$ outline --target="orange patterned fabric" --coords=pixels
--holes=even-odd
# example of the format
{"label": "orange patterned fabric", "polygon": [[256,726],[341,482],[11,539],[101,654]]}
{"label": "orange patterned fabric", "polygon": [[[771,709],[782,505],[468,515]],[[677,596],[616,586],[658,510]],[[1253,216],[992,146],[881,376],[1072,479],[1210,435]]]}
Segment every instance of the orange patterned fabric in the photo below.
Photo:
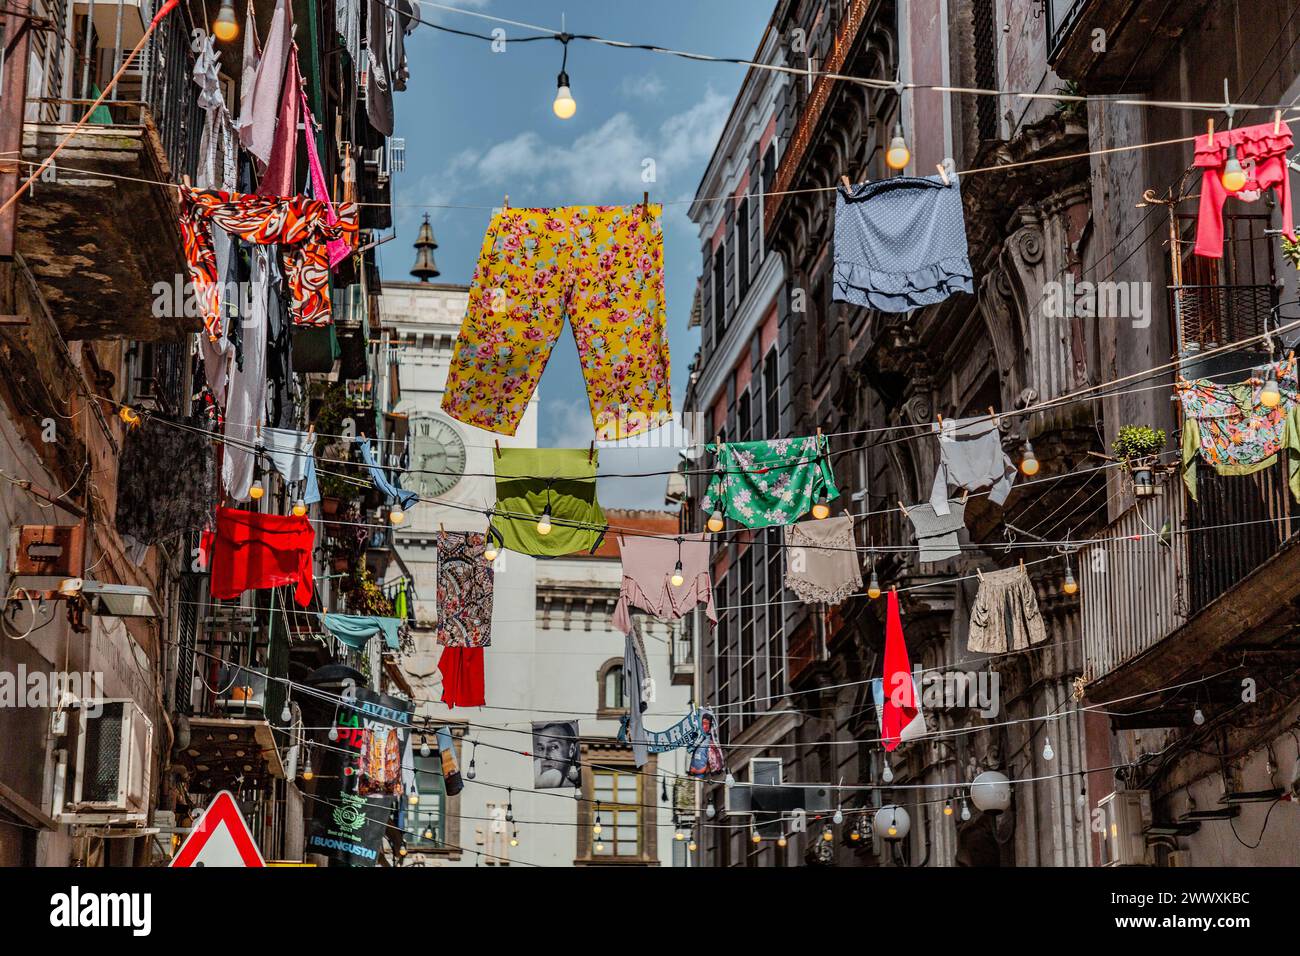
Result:
{"label": "orange patterned fabric", "polygon": [[332,321],[329,290],[328,242],[339,238],[355,249],[358,233],[356,205],[345,202],[336,206],[337,222],[329,223],[329,204],[301,196],[270,197],[182,187],[180,224],[188,268],[209,336],[220,336],[221,294],[211,231],[214,224],[236,237],[253,244],[279,244],[291,298],[290,313],[295,326],[326,326]]}

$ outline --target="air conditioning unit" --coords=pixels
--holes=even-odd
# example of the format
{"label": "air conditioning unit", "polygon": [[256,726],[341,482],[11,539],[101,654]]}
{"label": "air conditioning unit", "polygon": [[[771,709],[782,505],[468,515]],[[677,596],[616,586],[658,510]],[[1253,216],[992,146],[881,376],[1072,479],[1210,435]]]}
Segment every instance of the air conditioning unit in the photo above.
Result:
{"label": "air conditioning unit", "polygon": [[1151,825],[1152,817],[1149,791],[1142,790],[1114,791],[1100,800],[1098,806],[1103,815],[1105,830],[1101,844],[1101,865],[1106,866],[1138,866],[1151,864],[1144,831]]}
{"label": "air conditioning unit", "polygon": [[[99,702],[99,707],[79,707],[75,738],[61,760],[55,793],[63,797],[63,807],[56,807],[56,816],[61,822],[86,825],[143,824],[148,823],[153,756],[152,746],[153,726],[148,717],[134,701],[129,699],[110,699]],[[67,764],[69,758],[73,764],[69,775]]]}

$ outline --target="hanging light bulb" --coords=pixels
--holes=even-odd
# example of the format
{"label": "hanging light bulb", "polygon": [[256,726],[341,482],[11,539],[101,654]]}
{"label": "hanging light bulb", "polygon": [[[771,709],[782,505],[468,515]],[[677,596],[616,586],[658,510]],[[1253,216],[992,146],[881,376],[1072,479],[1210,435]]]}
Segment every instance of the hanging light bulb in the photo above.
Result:
{"label": "hanging light bulb", "polygon": [[519,847],[519,840],[518,836],[517,827],[512,831],[512,836],[510,842],[511,847]]}
{"label": "hanging light bulb", "polygon": [[499,553],[498,542],[498,535],[493,526],[489,523],[484,550],[484,559],[489,563],[493,563],[497,558]]}
{"label": "hanging light bulb", "polygon": [[331,727],[327,734],[328,738],[331,742],[336,742],[339,738],[338,730],[336,726],[331,726]]}
{"label": "hanging light bulb", "polygon": [[783,848],[788,845],[788,841],[786,833],[783,831],[779,837],[777,841],[778,846]]}
{"label": "hanging light bulb", "polygon": [[408,853],[407,849],[404,845],[398,848],[398,855],[401,857],[405,857]]}
{"label": "hanging light bulb", "polygon": [[1240,192],[1246,184],[1247,176],[1238,158],[1236,145],[1231,145],[1228,151],[1228,156],[1221,175],[1221,182],[1224,188],[1230,193]]}
{"label": "hanging light bulb", "polygon": [[1040,464],[1037,460],[1030,442],[1026,439],[1022,460],[1020,466],[1021,472],[1027,476],[1032,476],[1037,474],[1040,468]]}
{"label": "hanging light bulb", "polygon": [[1206,719],[1204,714],[1199,705],[1195,710],[1193,717],[1193,721],[1195,725],[1200,726],[1204,724]]}
{"label": "hanging light bulb", "polygon": [[735,784],[735,779],[733,774],[728,770],[724,779],[724,783],[726,787],[733,787]]}
{"label": "hanging light bulb", "polygon": [[604,851],[604,844],[600,841],[596,841],[594,848],[595,852],[600,853]]}
{"label": "hanging light bulb", "polygon": [[945,801],[943,812],[945,816],[950,817],[954,814],[954,810],[951,798],[950,798]]}
{"label": "hanging light bulb", "polygon": [[844,816],[841,808],[838,807],[833,816],[832,820],[835,825],[843,824]]}
{"label": "hanging light bulb", "polygon": [[971,813],[969,805],[966,799],[962,798],[962,807],[960,817],[962,821],[969,821],[971,818]]}
{"label": "hanging light bulb", "polygon": [[911,155],[903,135],[903,128],[901,123],[895,123],[894,134],[885,156],[886,163],[889,168],[896,171],[904,169],[910,161]]}
{"label": "hanging light bulb", "polygon": [[688,850],[693,853],[697,851],[698,845],[696,841],[692,838],[687,845]]}
{"label": "hanging light bulb", "polygon": [[414,784],[411,785],[408,797],[408,804],[411,806],[417,806],[420,801],[420,796]]}
{"label": "hanging light bulb", "polygon": [[751,837],[751,841],[756,845],[760,844],[762,841],[762,837],[757,829],[753,829]]}
{"label": "hanging light bulb", "polygon": [[553,112],[558,118],[567,120],[576,113],[576,104],[570,89],[570,81],[567,72],[567,61],[568,35],[563,33],[560,37],[564,47],[562,67],[557,79],[557,91],[553,104]]}
{"label": "hanging light bulb", "polygon": [[725,526],[725,521],[721,509],[716,509],[707,521],[707,528],[710,532],[717,533],[722,531]]}
{"label": "hanging light bulb", "polygon": [[1271,373],[1269,378],[1261,390],[1259,398],[1261,404],[1268,408],[1275,408],[1281,403],[1281,395],[1275,373]]}
{"label": "hanging light bulb", "polygon": [[260,478],[253,481],[249,489],[249,495],[252,500],[259,500],[265,495],[265,489]]}
{"label": "hanging light bulb", "polygon": [[306,515],[308,508],[304,500],[301,497],[296,499],[292,507],[292,515],[300,517]]}
{"label": "hanging light bulb", "polygon": [[684,583],[683,564],[680,558],[676,563],[672,575],[670,579],[671,583],[674,587],[681,587]]}
{"label": "hanging light bulb", "polygon": [[427,840],[432,840],[434,836],[433,832],[431,828],[426,828],[423,833],[423,838]]}
{"label": "hanging light bulb", "polygon": [[869,598],[873,600],[879,598],[882,592],[876,570],[873,567],[867,592]]}
{"label": "hanging light bulb", "polygon": [[678,827],[674,835],[674,839],[677,841],[685,841],[685,835],[683,831]]}
{"label": "hanging light bulb", "polygon": [[829,516],[830,512],[826,490],[823,489],[817,501],[812,508],[812,514],[815,519],[820,520],[824,520]]}
{"label": "hanging light bulb", "polygon": [[1072,570],[1068,562],[1067,562],[1062,589],[1065,594],[1070,595],[1077,593],[1078,589],[1078,585],[1076,580],[1073,575]]}
{"label": "hanging light bulb", "polygon": [[593,827],[593,835],[599,836],[602,833],[603,829],[599,813],[597,813]]}
{"label": "hanging light bulb", "polygon": [[230,0],[224,0],[213,22],[212,31],[215,37],[222,42],[228,42],[236,38],[239,32],[239,27],[232,4]]}
{"label": "hanging light bulb", "polygon": [[430,757],[432,752],[427,736],[422,736],[422,740],[420,748],[420,756],[426,758]]}
{"label": "hanging light bulb", "polygon": [[834,837],[833,830],[829,825],[823,828],[822,838],[824,842],[831,842]]}
{"label": "hanging light bulb", "polygon": [[471,760],[465,774],[466,778],[473,781],[477,775],[475,759],[471,756]]}
{"label": "hanging light bulb", "polygon": [[583,797],[583,793],[580,784],[575,787],[573,794],[573,798],[577,801],[581,801]]}
{"label": "hanging light bulb", "polygon": [[853,842],[857,842],[861,840],[861,833],[858,825],[855,821],[855,823],[849,834],[849,839]]}
{"label": "hanging light bulb", "polygon": [[512,800],[512,792],[511,788],[507,788],[508,800],[505,817],[507,822],[514,822],[514,818]]}
{"label": "hanging light bulb", "polygon": [[711,799],[706,807],[705,812],[706,818],[710,820],[714,819],[717,811]]}
{"label": "hanging light bulb", "polygon": [[404,512],[398,504],[394,503],[389,512],[388,519],[392,525],[396,525],[401,524],[404,520]]}
{"label": "hanging light bulb", "polygon": [[550,489],[548,484],[547,493],[547,501],[537,525],[537,530],[539,534],[544,536],[549,534],[552,530],[551,515]]}
{"label": "hanging light bulb", "polygon": [[304,781],[309,781],[313,779],[314,775],[310,759],[310,751],[307,751],[304,764],[302,775]]}
{"label": "hanging light bulb", "polygon": [[1043,760],[1050,762],[1054,759],[1055,754],[1050,742],[1050,738],[1045,737],[1045,742],[1042,753]]}
{"label": "hanging light bulb", "polygon": [[894,774],[888,760],[886,759],[883,766],[881,777],[882,781],[887,784],[893,782],[894,778]]}
{"label": "hanging light bulb", "polygon": [[292,713],[290,708],[288,699],[286,698],[281,714],[281,722],[288,725],[292,720]]}

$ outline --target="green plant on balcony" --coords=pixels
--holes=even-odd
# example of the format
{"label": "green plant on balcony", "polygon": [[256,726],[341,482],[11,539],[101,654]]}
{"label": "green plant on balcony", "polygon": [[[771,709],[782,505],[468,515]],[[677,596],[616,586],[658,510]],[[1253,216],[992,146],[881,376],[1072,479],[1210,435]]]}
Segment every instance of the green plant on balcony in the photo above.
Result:
{"label": "green plant on balcony", "polygon": [[393,616],[393,601],[384,594],[383,590],[374,580],[368,568],[362,562],[356,568],[352,576],[346,583],[345,600],[349,613],[364,615]]}
{"label": "green plant on balcony", "polygon": [[[1083,123],[1086,121],[1086,103],[1079,100],[1060,100],[1055,103],[1056,112],[1068,121]],[[1073,81],[1066,81],[1063,85],[1054,88],[1053,92],[1072,97],[1081,95],[1078,84]]]}
{"label": "green plant on balcony", "polygon": [[1148,496],[1156,493],[1155,471],[1160,453],[1164,450],[1167,436],[1164,430],[1142,425],[1127,425],[1121,427],[1112,444],[1112,450],[1118,465],[1132,477],[1135,496]]}
{"label": "green plant on balcony", "polygon": [[1281,243],[1283,256],[1295,269],[1300,270],[1300,241],[1293,241],[1285,237],[1282,237]]}

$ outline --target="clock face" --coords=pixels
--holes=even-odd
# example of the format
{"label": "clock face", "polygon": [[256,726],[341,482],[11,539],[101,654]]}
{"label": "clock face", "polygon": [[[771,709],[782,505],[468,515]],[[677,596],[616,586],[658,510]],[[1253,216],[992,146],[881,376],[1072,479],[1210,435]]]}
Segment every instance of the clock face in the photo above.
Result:
{"label": "clock face", "polygon": [[410,457],[409,480],[420,494],[434,497],[445,494],[456,486],[464,475],[466,464],[466,448],[457,429],[449,420],[435,416],[423,415],[410,419],[411,450]]}

